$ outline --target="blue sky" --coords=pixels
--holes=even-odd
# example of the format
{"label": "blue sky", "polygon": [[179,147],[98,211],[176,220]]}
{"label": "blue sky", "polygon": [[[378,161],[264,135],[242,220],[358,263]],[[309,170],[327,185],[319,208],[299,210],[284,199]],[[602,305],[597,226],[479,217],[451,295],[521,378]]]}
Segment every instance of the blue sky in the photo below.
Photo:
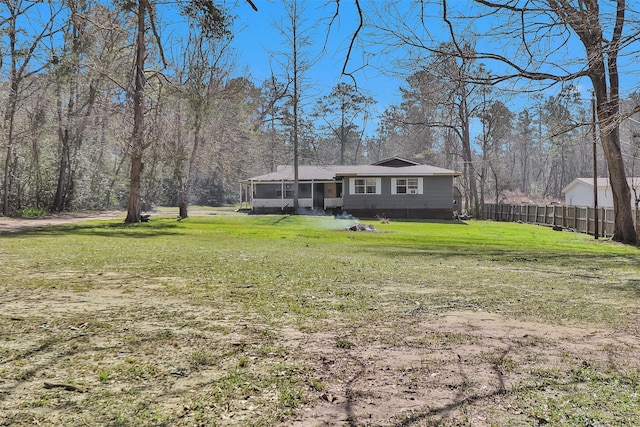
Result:
{"label": "blue sky", "polygon": [[[309,89],[308,93],[311,97],[328,94],[335,85],[341,81],[353,83],[353,79],[341,75],[351,37],[357,26],[357,13],[351,1],[343,1],[340,5],[340,15],[329,30],[329,22],[335,11],[335,2],[323,0],[303,1],[307,19],[302,25],[303,29],[313,27],[309,32],[311,46],[307,49],[309,57],[318,56],[318,60],[305,75]],[[257,85],[270,76],[272,67],[276,75],[281,72],[279,64],[270,58],[270,53],[286,51],[285,41],[284,37],[277,28],[277,24],[286,19],[286,11],[281,1],[253,0],[258,9],[256,13],[248,4],[240,0],[234,11],[236,17],[236,29],[241,30],[235,33],[233,44],[238,53],[238,66],[246,67]],[[372,67],[354,72],[357,85],[366,91],[378,102],[376,109],[381,113],[390,103],[400,103],[399,87],[403,80],[384,75]],[[362,65],[362,50],[356,48],[348,72]]]}
{"label": "blue sky", "polygon": [[[354,82],[351,78],[341,74],[351,38],[358,24],[358,15],[352,0],[340,1],[340,14],[329,29],[329,22],[335,11],[335,0],[306,0],[300,2],[304,5],[306,21],[302,24],[303,29],[313,27],[309,32],[313,44],[308,50],[308,56],[319,55],[319,60],[305,75],[309,89],[305,94],[311,98],[327,94],[339,81]],[[253,0],[259,11],[254,11],[245,0],[237,0],[233,12],[236,17],[233,45],[238,53],[238,65],[247,69],[254,82],[259,85],[270,76],[272,68],[276,75],[281,72],[279,64],[269,54],[286,50],[284,37],[276,25],[286,19],[286,10],[280,0]],[[353,52],[346,72],[352,72],[357,84],[377,101],[376,112],[381,113],[391,104],[399,104],[401,100],[399,87],[405,83],[404,78],[410,73],[409,69],[403,70],[395,62],[398,56],[408,54],[404,49],[386,50],[384,54],[378,51],[385,49],[382,45],[374,46],[370,44],[363,48],[362,35]],[[413,8],[410,1],[406,0],[392,7],[395,17],[386,16],[382,19],[388,19],[398,25],[407,25],[407,29],[421,35],[427,43],[431,40],[448,41],[449,36],[443,25],[441,6],[434,4],[427,15],[432,17],[428,22],[428,29],[416,24],[420,10]],[[367,0],[362,3],[363,7],[391,4],[382,0]],[[512,108],[520,108],[522,103],[511,97]],[[459,1],[451,4],[464,8],[466,2]],[[493,63],[489,67],[504,67],[500,64]],[[370,14],[367,18],[375,20]]]}
{"label": "blue sky", "polygon": [[[329,21],[335,11],[336,2],[332,0],[303,0],[307,21],[302,23],[303,28],[311,27],[312,45],[308,52],[310,56],[319,55],[320,59],[306,74],[309,98],[326,95],[340,81],[352,82],[350,78],[341,75],[350,38],[356,28],[358,15],[351,0],[340,1],[340,14],[329,32]],[[270,76],[272,67],[276,75],[281,71],[276,61],[271,60],[269,53],[286,50],[284,37],[276,27],[287,15],[281,0],[253,0],[259,11],[254,11],[245,0],[235,0],[233,14],[237,16],[234,46],[238,53],[238,65],[247,69],[254,82],[259,85]],[[383,54],[363,56],[363,45],[357,45],[352,55],[348,71],[356,70],[354,76],[359,87],[363,88],[378,102],[374,113],[381,113],[391,104],[399,104],[401,100],[399,88],[405,82],[400,67],[393,63],[395,58],[406,53],[402,48]],[[443,26],[441,6],[436,1],[426,14],[427,18],[426,26],[422,26],[416,19],[421,9],[410,10],[412,2],[405,0],[395,3],[379,0],[363,0],[363,7],[394,4],[392,11],[395,16],[384,15],[380,19],[393,21],[393,25],[406,26],[405,30],[414,31],[426,41],[435,40],[446,41],[449,37]],[[492,26],[499,31],[502,23],[489,16],[480,21],[464,19],[459,19],[458,35],[471,35],[476,31],[479,50],[494,51],[519,59],[520,42],[511,44],[491,39],[492,34],[486,30]],[[576,70],[577,63],[584,64],[584,48],[576,39],[574,33],[569,44],[563,46],[561,42],[562,36],[557,33],[545,35],[541,40],[541,48],[557,46],[559,50],[556,57],[559,67]],[[620,57],[622,95],[626,96],[638,89],[638,65],[636,53]],[[515,112],[531,103],[533,93],[517,94],[523,88],[531,90],[535,83],[524,81],[509,81],[506,86],[516,90],[504,98],[504,102]],[[579,88],[585,99],[590,98],[591,84],[587,78],[574,82]],[[450,2],[449,7],[462,9],[449,11],[451,15],[463,12],[471,3],[460,0]],[[503,64],[494,62],[485,64],[495,71],[505,68]],[[556,94],[560,87],[556,86],[544,92],[545,96]],[[628,19],[640,17],[636,10],[628,13]],[[366,62],[370,65],[362,69],[357,69]],[[558,71],[557,66],[549,69],[553,72]],[[375,48],[371,45],[367,45],[367,51]],[[388,69],[385,75],[379,68]],[[640,50],[630,46],[631,51]]]}

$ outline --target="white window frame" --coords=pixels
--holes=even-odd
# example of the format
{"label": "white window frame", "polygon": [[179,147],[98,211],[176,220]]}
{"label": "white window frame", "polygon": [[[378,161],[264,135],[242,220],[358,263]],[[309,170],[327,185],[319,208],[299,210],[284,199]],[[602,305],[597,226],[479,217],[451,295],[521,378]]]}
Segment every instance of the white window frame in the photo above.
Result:
{"label": "white window frame", "polygon": [[[424,194],[424,185],[422,177],[396,177],[391,179],[391,194],[396,195],[405,195]],[[411,186],[409,184],[409,180],[414,181]],[[398,190],[404,188],[404,193]]]}
{"label": "white window frame", "polygon": [[[374,194],[378,195],[381,194],[381,178],[377,177],[354,177],[349,179],[350,194],[355,195],[369,195]],[[363,183],[355,183],[360,180]],[[364,191],[357,192],[358,189],[362,190]]]}

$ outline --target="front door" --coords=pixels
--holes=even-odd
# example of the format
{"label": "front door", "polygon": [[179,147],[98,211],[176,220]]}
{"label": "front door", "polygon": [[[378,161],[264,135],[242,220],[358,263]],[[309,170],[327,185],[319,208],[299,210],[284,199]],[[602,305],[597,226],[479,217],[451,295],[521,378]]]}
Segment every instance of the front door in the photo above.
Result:
{"label": "front door", "polygon": [[314,183],[313,205],[313,209],[325,210],[324,209],[324,198],[325,184],[323,183]]}

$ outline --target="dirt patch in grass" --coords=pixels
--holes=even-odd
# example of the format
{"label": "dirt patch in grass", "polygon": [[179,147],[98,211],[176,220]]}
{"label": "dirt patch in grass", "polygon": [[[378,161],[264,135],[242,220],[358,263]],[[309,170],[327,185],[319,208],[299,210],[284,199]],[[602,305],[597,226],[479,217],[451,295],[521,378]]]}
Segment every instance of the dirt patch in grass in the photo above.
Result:
{"label": "dirt patch in grass", "polygon": [[[8,232],[35,227],[39,227],[58,226],[92,220],[109,220],[120,219],[124,220],[126,216],[126,212],[117,210],[109,210],[107,211],[93,211],[67,212],[56,214],[50,214],[37,217],[33,217],[17,218],[0,216],[0,232]],[[218,211],[211,209],[194,209],[189,211],[189,215],[196,216],[216,215]],[[158,211],[145,212],[152,216],[161,215],[177,214],[177,208],[175,209],[165,209]],[[227,214],[233,213],[233,211],[227,208],[223,211]]]}
{"label": "dirt patch in grass", "polygon": [[[640,353],[637,337],[594,328],[579,328],[511,320],[495,314],[472,312],[459,312],[413,321],[410,317],[395,320],[395,326],[370,325],[370,332],[378,331],[378,338],[364,341],[355,334],[349,338],[352,345],[347,348],[338,348],[335,335],[313,334],[302,338],[297,345],[314,362],[315,383],[323,385],[310,402],[285,424],[301,426],[360,425],[392,426],[453,425],[487,426],[496,425],[541,425],[562,421],[554,418],[552,411],[534,410],[525,397],[532,394],[562,399],[562,394],[574,392],[585,385],[585,381],[576,376],[576,372],[596,366],[612,373],[628,370],[637,370]],[[636,414],[628,413],[629,420],[636,418]]]}
{"label": "dirt patch in grass", "polygon": [[126,213],[121,211],[86,211],[81,212],[53,214],[37,217],[16,218],[0,216],[0,232],[9,232],[32,227],[40,227],[55,226],[69,224],[90,220],[105,220],[121,218],[124,220]]}
{"label": "dirt patch in grass", "polygon": [[[0,360],[0,425],[80,425],[89,421],[104,425],[209,425],[283,425],[307,426],[360,425],[385,426],[452,425],[541,425],[554,422],[552,409],[535,409],[526,398],[561,400],[564,395],[588,389],[591,380],[580,374],[593,368],[612,377],[638,368],[640,353],[637,337],[602,329],[569,327],[507,319],[499,315],[479,312],[463,312],[395,318],[392,322],[353,327],[336,325],[307,333],[287,326],[276,330],[215,306],[196,303],[152,289],[121,290],[114,287],[87,292],[42,288],[29,291],[2,289],[2,342]],[[282,389],[274,388],[273,376],[284,379]],[[292,402],[281,404],[288,397]]]}

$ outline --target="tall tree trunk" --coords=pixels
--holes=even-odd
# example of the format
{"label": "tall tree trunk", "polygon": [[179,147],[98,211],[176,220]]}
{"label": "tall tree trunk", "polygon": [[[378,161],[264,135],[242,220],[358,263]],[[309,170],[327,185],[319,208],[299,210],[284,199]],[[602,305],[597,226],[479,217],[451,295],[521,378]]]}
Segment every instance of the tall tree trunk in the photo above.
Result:
{"label": "tall tree trunk", "polygon": [[131,168],[130,173],[130,189],[127,215],[125,219],[125,223],[136,223],[140,222],[141,209],[141,182],[143,167],[143,163],[142,159],[144,144],[144,87],[145,83],[144,68],[144,64],[146,51],[145,44],[145,28],[146,0],[139,0],[138,4],[136,53],[135,76],[135,87],[133,97],[134,118],[133,129],[130,147]]}
{"label": "tall tree trunk", "polygon": [[[617,60],[624,21],[625,0],[618,0],[617,5],[616,22],[611,42],[607,44],[608,51],[604,51],[605,47],[602,43],[602,31],[600,27],[594,28],[592,34],[581,34],[589,59],[589,76],[592,82],[596,99],[596,108],[600,132],[600,136],[609,171],[609,175],[613,198],[615,222],[613,240],[625,243],[637,244],[637,238],[633,221],[631,202],[631,193],[627,181],[620,143],[619,116],[620,103],[619,94],[619,80]],[[597,19],[597,9],[591,11]],[[607,76],[609,80],[607,91]],[[593,39],[594,33],[598,38]]]}
{"label": "tall tree trunk", "polygon": [[3,202],[2,214],[6,216],[10,214],[11,210],[9,204],[9,194],[11,189],[10,182],[14,146],[15,143],[13,134],[14,132],[14,124],[16,105],[16,96],[18,85],[12,82],[9,97],[7,108],[4,117],[4,124],[6,127],[6,155],[4,167],[3,183],[2,188],[3,193],[2,204]]}
{"label": "tall tree trunk", "polygon": [[17,37],[16,22],[17,17],[13,16],[9,20],[10,29],[6,32],[8,33],[11,56],[10,71],[10,83],[6,109],[5,110],[3,127],[5,131],[6,139],[6,155],[4,167],[2,190],[2,214],[6,216],[11,212],[9,202],[11,167],[15,142],[14,137],[15,116],[17,105],[17,100],[20,76],[18,72],[17,61],[18,54],[16,50]]}
{"label": "tall tree trunk", "polygon": [[460,117],[462,120],[462,140],[464,161],[466,166],[469,197],[469,204],[467,207],[473,216],[477,216],[479,212],[479,201],[475,167],[473,163],[473,158],[471,146],[471,141],[469,123],[469,115],[466,102],[466,97],[462,97],[462,101],[460,104]]}
{"label": "tall tree trunk", "polygon": [[60,212],[64,209],[67,190],[68,178],[70,175],[69,171],[70,165],[70,146],[71,142],[70,127],[69,121],[73,110],[74,98],[73,94],[70,94],[67,110],[67,119],[66,124],[63,114],[62,95],[58,87],[57,102],[58,124],[58,138],[60,142],[60,150],[59,167],[56,191],[54,198],[52,209],[55,212]]}
{"label": "tall tree trunk", "polygon": [[178,197],[179,215],[180,218],[184,219],[188,217],[189,196],[192,185],[192,178],[195,168],[195,164],[200,147],[201,121],[201,112],[196,110],[196,114],[194,126],[194,134],[193,138],[194,140],[187,167],[186,174],[183,178],[181,183],[179,183],[180,188]]}
{"label": "tall tree trunk", "polygon": [[600,137],[607,163],[613,199],[615,224],[612,239],[616,241],[633,244],[637,243],[637,238],[633,221],[633,216],[631,206],[631,192],[626,177],[621,149],[619,141],[619,129],[617,124],[613,124],[618,116],[617,112],[612,112],[612,107],[608,104],[602,105],[597,96],[598,107],[597,108],[600,125]]}
{"label": "tall tree trunk", "polygon": [[341,107],[341,116],[340,139],[340,165],[344,165],[344,158],[346,145],[345,124],[345,115],[344,104],[342,104]]}
{"label": "tall tree trunk", "polygon": [[[72,198],[74,171],[72,159],[78,147],[84,131],[85,123],[80,123],[75,120],[79,115],[79,83],[81,48],[80,33],[77,23],[81,22],[76,14],[76,10],[72,7],[69,32],[71,36],[71,43],[70,52],[66,52],[66,56],[74,66],[69,71],[62,67],[56,71],[57,77],[57,88],[56,92],[57,98],[58,137],[60,144],[60,153],[58,177],[55,196],[51,210],[58,212],[67,209]],[[87,117],[91,114],[93,102],[95,101],[95,91],[91,83],[89,90],[89,102],[87,112]],[[66,80],[65,72],[69,72],[67,100],[66,113],[64,107],[62,89]],[[76,150],[72,149],[75,144]]]}
{"label": "tall tree trunk", "polygon": [[295,0],[293,7],[295,8],[294,16],[296,17],[292,25],[292,37],[293,49],[292,53],[293,79],[293,97],[292,101],[293,115],[293,124],[294,160],[293,158],[294,173],[293,204],[294,213],[298,214],[299,204],[299,194],[298,190],[299,182],[299,112],[299,82],[300,76],[298,72],[298,41],[298,23],[297,0]]}
{"label": "tall tree trunk", "polygon": [[185,195],[186,191],[185,176],[187,169],[184,164],[186,156],[185,151],[186,153],[185,141],[183,140],[182,117],[182,110],[178,106],[176,123],[178,124],[177,130],[177,134],[175,137],[175,161],[174,176],[176,180],[177,190],[177,202],[179,210],[179,218],[188,218],[188,202]]}

